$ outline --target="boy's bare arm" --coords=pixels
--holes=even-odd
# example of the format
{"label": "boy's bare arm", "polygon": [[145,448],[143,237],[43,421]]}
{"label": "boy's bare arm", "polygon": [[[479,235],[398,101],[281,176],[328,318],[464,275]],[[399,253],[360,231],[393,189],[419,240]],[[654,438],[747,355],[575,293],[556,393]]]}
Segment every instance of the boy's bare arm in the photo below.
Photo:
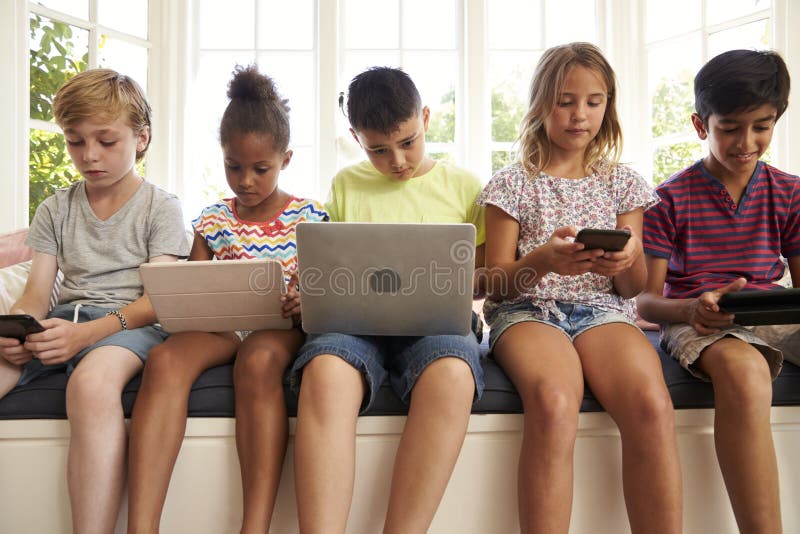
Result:
{"label": "boy's bare arm", "polygon": [[723,294],[741,290],[746,284],[746,280],[742,277],[724,287],[705,292],[700,297],[684,299],[671,299],[663,296],[663,289],[666,276],[668,260],[647,255],[648,282],[644,292],[637,299],[637,307],[641,317],[648,321],[665,324],[670,323],[687,323],[694,327],[700,334],[707,335],[715,333],[722,327],[729,325],[733,322],[734,315],[722,312],[717,304]]}
{"label": "boy's bare arm", "polygon": [[34,252],[31,267],[23,294],[10,309],[10,313],[23,313],[31,315],[38,319],[43,319],[49,311],[50,301],[58,270],[57,260],[55,256],[39,252]]}

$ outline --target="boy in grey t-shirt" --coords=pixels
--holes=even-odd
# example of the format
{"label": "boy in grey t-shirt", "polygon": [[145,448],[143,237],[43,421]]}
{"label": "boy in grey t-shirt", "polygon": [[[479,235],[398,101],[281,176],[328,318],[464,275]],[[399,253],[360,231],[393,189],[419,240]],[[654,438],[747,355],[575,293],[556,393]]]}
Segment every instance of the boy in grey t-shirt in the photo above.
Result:
{"label": "boy in grey t-shirt", "polygon": [[[140,263],[173,260],[187,256],[189,249],[183,226],[179,199],[144,181],[135,171],[135,162],[143,157],[150,140],[151,111],[140,87],[131,79],[106,68],[79,73],[59,90],[54,101],[55,120],[64,131],[70,157],[84,179],[46,199],[36,212],[26,243],[35,250],[24,295],[11,307],[11,313],[29,314],[40,320],[45,332],[27,335],[23,343],[15,339],[0,338],[0,396],[46,372],[63,369],[70,375],[65,399],[71,432],[67,474],[74,532],[114,530],[124,479],[126,432],[121,402],[122,388],[142,369],[148,350],[166,338],[143,291],[138,272]],[[57,306],[49,311],[49,298],[59,269],[65,274]]]}

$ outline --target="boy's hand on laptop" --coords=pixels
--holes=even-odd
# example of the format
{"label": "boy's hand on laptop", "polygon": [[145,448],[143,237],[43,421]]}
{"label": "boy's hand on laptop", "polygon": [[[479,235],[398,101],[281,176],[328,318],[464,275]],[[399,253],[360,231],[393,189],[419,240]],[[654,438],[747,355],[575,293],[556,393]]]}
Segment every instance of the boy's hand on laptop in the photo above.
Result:
{"label": "boy's hand on laptop", "polygon": [[43,364],[50,365],[62,363],[70,359],[81,350],[91,344],[87,327],[88,323],[75,323],[57,318],[41,320],[41,324],[46,328],[44,332],[29,335],[26,340],[25,347],[33,353]]}
{"label": "boy's hand on laptop", "polygon": [[298,290],[298,276],[295,271],[291,276],[287,288],[287,293],[281,296],[282,308],[282,313],[284,318],[288,318],[300,314],[301,308],[301,301],[300,294]]}
{"label": "boy's hand on laptop", "polygon": [[546,243],[542,245],[548,271],[561,275],[581,275],[594,269],[596,259],[602,255],[602,251],[598,249],[590,250],[583,250],[583,244],[566,239],[576,237],[578,229],[574,226],[564,226],[556,229]]}
{"label": "boy's hand on laptop", "polygon": [[718,332],[720,328],[732,324],[735,315],[721,311],[718,305],[718,301],[724,294],[738,291],[745,287],[746,283],[746,279],[742,278],[738,279],[724,287],[703,293],[700,297],[689,301],[688,313],[689,319],[687,322],[695,328],[697,332],[703,335],[710,335]]}

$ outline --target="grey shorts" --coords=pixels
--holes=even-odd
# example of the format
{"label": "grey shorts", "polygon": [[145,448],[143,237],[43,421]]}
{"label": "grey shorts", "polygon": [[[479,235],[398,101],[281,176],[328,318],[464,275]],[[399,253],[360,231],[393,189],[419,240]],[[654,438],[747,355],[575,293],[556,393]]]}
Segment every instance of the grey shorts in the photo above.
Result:
{"label": "grey shorts", "polygon": [[709,377],[694,364],[707,347],[725,337],[734,337],[754,346],[767,360],[773,381],[780,372],[784,358],[796,364],[800,364],[800,325],[775,325],[748,327],[734,324],[714,334],[708,335],[699,334],[692,326],[685,323],[666,325],[662,330],[661,343],[663,348],[694,376],[709,382]]}
{"label": "grey shorts", "polygon": [[[118,346],[129,350],[138,356],[140,360],[145,361],[150,350],[156,345],[166,340],[169,334],[156,324],[135,329],[119,331],[83,349],[70,359],[62,363],[53,365],[43,365],[40,360],[34,359],[25,364],[18,385],[23,385],[39,377],[52,373],[65,372],[71,374],[82,358],[91,351],[102,346]],[[85,322],[101,318],[108,313],[109,309],[95,306],[80,306],[78,313],[78,322]],[[48,314],[47,318],[58,318],[73,321],[75,306],[71,304],[62,304],[57,306]]]}

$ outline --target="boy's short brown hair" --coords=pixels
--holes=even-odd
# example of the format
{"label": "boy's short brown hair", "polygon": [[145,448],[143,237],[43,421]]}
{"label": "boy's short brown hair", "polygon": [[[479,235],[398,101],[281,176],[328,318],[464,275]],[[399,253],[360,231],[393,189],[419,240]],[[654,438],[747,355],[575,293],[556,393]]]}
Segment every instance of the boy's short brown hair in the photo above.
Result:
{"label": "boy's short brown hair", "polygon": [[152,111],[141,87],[131,78],[110,69],[92,69],[77,74],[63,85],[56,93],[53,103],[55,121],[63,130],[90,118],[111,122],[122,116],[137,136],[146,129],[149,131],[148,143],[141,151],[137,151],[136,156],[137,161],[143,157],[152,139],[151,119]]}

